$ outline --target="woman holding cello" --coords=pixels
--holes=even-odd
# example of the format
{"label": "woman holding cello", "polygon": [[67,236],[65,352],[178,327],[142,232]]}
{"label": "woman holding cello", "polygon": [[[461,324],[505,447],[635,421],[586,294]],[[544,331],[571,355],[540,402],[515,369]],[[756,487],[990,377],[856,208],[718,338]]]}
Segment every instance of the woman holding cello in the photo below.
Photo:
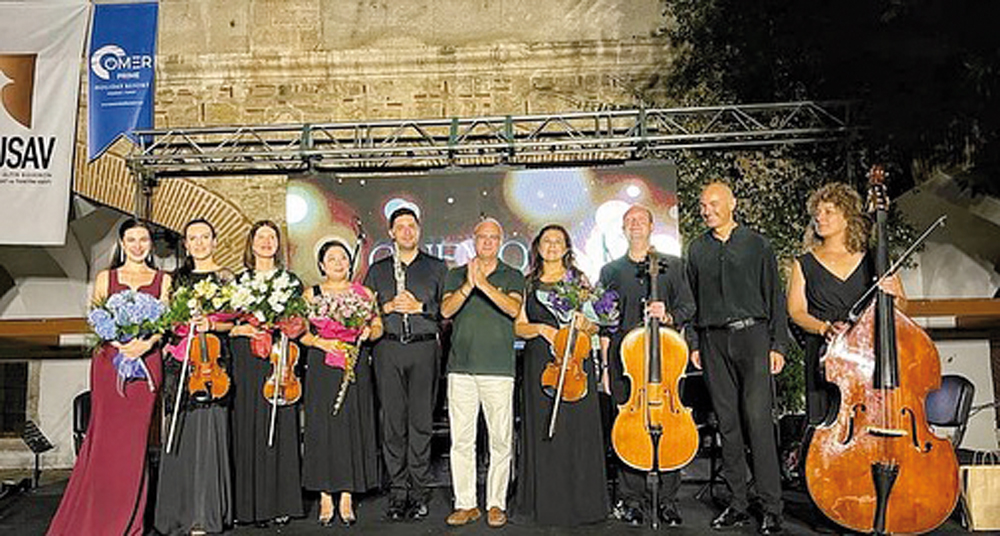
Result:
{"label": "woman holding cello", "polygon": [[[255,355],[251,347],[251,338],[263,335],[263,330],[244,322],[230,331],[233,360],[233,379],[236,386],[232,412],[234,468],[234,510],[236,523],[267,527],[270,523],[286,525],[290,518],[304,516],[301,491],[298,406],[293,404],[278,406],[273,420],[274,432],[271,438],[272,416],[272,402],[265,397],[263,391],[274,369],[268,358]],[[280,232],[276,224],[263,219],[252,226],[247,237],[243,264],[250,274],[273,273],[278,277],[284,269]],[[295,354],[294,342],[288,342],[289,355]],[[296,281],[294,274],[286,272]]]}
{"label": "woman holding cello", "polygon": [[560,325],[555,316],[540,300],[536,291],[551,289],[554,284],[567,278],[585,278],[575,265],[570,236],[563,226],[552,224],[544,227],[531,243],[531,265],[524,302],[515,323],[515,334],[526,341],[524,354],[523,399],[522,457],[519,466],[516,503],[517,515],[523,516],[540,525],[572,526],[602,521],[607,515],[607,493],[600,409],[597,396],[598,376],[595,372],[587,340],[598,328],[578,312],[574,313],[581,336],[576,346],[586,346],[583,357],[575,365],[582,367],[578,390],[583,395],[571,403],[562,397],[553,434],[549,437],[550,418],[554,407],[553,394],[542,385],[544,372],[562,348],[555,348]]}
{"label": "woman holding cello", "polygon": [[[168,424],[163,431],[174,436],[163,443],[172,446],[169,453],[165,448],[161,454],[154,528],[161,534],[200,534],[221,532],[232,523],[232,478],[229,445],[229,354],[227,344],[219,339],[233,327],[232,322],[214,315],[198,315],[192,319],[193,333],[186,332],[179,344],[167,347],[172,356],[164,359],[164,375],[163,402]],[[233,278],[232,272],[216,263],[214,256],[216,241],[215,229],[207,220],[199,218],[188,222],[184,229],[184,246],[187,253],[173,280],[173,291],[207,280],[221,286]],[[215,386],[197,387],[198,375],[210,366],[218,369],[213,373]],[[176,419],[171,419],[178,399],[180,403]],[[187,352],[187,371],[181,371]]]}

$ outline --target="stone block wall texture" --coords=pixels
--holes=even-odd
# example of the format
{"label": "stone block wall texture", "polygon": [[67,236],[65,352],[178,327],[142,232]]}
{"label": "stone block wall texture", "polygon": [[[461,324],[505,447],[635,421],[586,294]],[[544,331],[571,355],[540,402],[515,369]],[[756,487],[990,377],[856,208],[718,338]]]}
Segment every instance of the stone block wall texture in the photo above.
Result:
{"label": "stone block wall texture", "polygon": [[[660,0],[160,0],[160,10],[155,123],[157,128],[507,115],[539,114],[638,106],[646,89],[670,64],[672,49],[660,30],[668,23]],[[284,222],[284,176],[168,179],[184,185],[158,186],[153,196],[152,219],[175,230],[194,215],[217,215],[226,221],[219,254],[226,264],[236,268],[248,225],[260,218]],[[135,181],[124,162],[129,146],[121,141],[105,156],[91,164],[78,157],[76,190],[84,195],[130,212],[135,209]],[[81,141],[85,140],[86,122],[80,121]]]}

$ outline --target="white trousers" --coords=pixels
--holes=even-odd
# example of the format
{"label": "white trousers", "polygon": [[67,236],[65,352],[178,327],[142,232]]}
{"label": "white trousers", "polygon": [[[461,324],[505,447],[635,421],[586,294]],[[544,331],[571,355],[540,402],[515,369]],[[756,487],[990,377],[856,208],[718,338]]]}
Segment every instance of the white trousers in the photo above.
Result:
{"label": "white trousers", "polygon": [[510,478],[512,455],[513,403],[514,377],[449,373],[448,378],[448,408],[451,437],[450,464],[455,501],[455,509],[469,509],[477,506],[476,443],[479,410],[482,406],[487,426],[490,452],[487,482],[487,508],[497,507],[506,512],[506,496]]}

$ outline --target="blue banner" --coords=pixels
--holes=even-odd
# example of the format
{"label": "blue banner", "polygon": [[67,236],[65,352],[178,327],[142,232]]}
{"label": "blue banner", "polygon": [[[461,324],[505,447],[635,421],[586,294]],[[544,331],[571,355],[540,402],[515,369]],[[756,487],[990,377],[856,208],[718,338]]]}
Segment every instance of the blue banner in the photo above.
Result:
{"label": "blue banner", "polygon": [[154,83],[158,4],[152,2],[131,4],[96,4],[94,10],[89,55],[89,102],[88,159],[92,160],[98,157],[123,133],[130,136],[132,130],[153,128]]}

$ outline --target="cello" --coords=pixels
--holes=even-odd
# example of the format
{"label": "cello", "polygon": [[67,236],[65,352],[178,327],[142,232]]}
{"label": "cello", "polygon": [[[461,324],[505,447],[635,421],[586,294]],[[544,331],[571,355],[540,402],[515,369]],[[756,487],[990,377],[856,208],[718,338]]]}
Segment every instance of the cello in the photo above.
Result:
{"label": "cello", "polygon": [[[822,360],[825,377],[839,388],[842,397],[835,419],[816,427],[806,455],[805,472],[808,491],[821,511],[836,523],[855,531],[877,533],[918,533],[930,531],[945,521],[956,506],[959,488],[957,458],[950,442],[930,432],[925,413],[925,399],[928,392],[940,387],[940,362],[936,348],[926,332],[894,307],[892,296],[879,289],[849,330],[834,338]],[[883,170],[876,165],[869,174],[869,205],[875,209],[877,235],[876,274],[884,280],[889,255],[886,237],[887,206]]]}
{"label": "cello", "polygon": [[[681,403],[679,388],[680,378],[684,374],[688,360],[688,348],[684,339],[677,331],[661,325],[658,319],[647,314],[644,325],[631,330],[623,340],[620,353],[624,372],[631,384],[629,399],[621,405],[612,429],[612,441],[614,449],[622,461],[637,470],[649,471],[652,477],[660,471],[678,470],[688,464],[695,456],[699,442],[698,432],[689,409]],[[651,249],[647,256],[650,287],[649,302],[659,301],[657,285],[661,261]],[[658,505],[658,479],[651,477],[653,506]],[[658,516],[652,516],[652,528],[658,528]]]}

